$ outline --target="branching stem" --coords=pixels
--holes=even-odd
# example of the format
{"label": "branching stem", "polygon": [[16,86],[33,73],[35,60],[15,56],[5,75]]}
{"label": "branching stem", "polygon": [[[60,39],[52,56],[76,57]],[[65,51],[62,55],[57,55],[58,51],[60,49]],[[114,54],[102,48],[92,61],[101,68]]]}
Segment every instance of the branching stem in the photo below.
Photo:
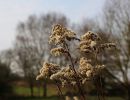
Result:
{"label": "branching stem", "polygon": [[70,60],[72,66],[72,70],[73,70],[76,76],[75,78],[78,89],[80,94],[81,94],[82,98],[82,100],[86,100],[83,92],[81,87],[80,82],[77,77],[78,74],[77,73],[75,69],[72,57],[69,51],[68,45],[65,43],[65,46],[68,52],[68,56]]}
{"label": "branching stem", "polygon": [[60,92],[60,94],[63,100],[65,100],[61,89],[60,86],[59,86],[57,81],[55,79],[55,82],[59,92]]}

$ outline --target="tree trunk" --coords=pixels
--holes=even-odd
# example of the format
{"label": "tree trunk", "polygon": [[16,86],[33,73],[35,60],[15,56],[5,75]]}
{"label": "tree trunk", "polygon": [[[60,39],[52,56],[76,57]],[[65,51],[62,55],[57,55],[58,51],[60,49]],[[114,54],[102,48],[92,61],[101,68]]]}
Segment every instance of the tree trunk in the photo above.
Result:
{"label": "tree trunk", "polygon": [[40,92],[41,88],[40,89],[41,85],[40,82],[38,82],[38,96],[40,97],[41,96],[40,94],[41,90]]}
{"label": "tree trunk", "polygon": [[47,97],[47,84],[45,80],[43,83],[43,97]]}
{"label": "tree trunk", "polygon": [[40,97],[41,95],[41,86],[40,81],[37,81],[37,85],[36,83],[37,89],[37,96]]}
{"label": "tree trunk", "polygon": [[33,97],[34,97],[33,91],[34,93],[33,87],[33,83],[31,81],[30,86],[30,96]]}
{"label": "tree trunk", "polygon": [[128,88],[127,92],[128,90],[127,100],[130,100],[130,85],[129,83],[127,90]]}

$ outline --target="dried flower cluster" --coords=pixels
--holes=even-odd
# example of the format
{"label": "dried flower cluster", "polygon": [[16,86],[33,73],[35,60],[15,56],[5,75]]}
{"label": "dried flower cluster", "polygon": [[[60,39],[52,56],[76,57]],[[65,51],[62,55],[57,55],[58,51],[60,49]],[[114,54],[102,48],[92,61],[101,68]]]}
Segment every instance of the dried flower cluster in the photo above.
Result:
{"label": "dried flower cluster", "polygon": [[78,71],[80,76],[82,80],[81,79],[83,85],[87,80],[92,80],[96,75],[100,74],[101,71],[105,68],[104,65],[98,65],[94,66],[91,64],[91,60],[85,59],[87,58],[82,57],[81,59],[80,57],[80,61]]}
{"label": "dried flower cluster", "polygon": [[44,62],[43,66],[40,70],[40,75],[37,76],[36,79],[37,80],[44,78],[47,78],[54,74],[60,70],[60,67],[56,64]]}
{"label": "dried flower cluster", "polygon": [[54,26],[52,30],[52,34],[51,34],[49,43],[59,44],[64,42],[66,40],[64,39],[71,40],[71,38],[75,37],[76,34],[70,30],[67,29],[61,25],[58,24]]}
{"label": "dried flower cluster", "polygon": [[70,66],[66,66],[68,67],[60,68],[62,69],[58,72],[54,74],[50,77],[50,79],[55,80],[59,80],[62,84],[62,86],[67,86],[65,85],[72,84],[72,85],[76,84],[75,77],[76,76],[74,72],[71,68]]}
{"label": "dried flower cluster", "polygon": [[65,51],[64,48],[60,47],[57,48],[53,48],[51,51],[51,54],[55,56],[59,56],[65,53],[67,53],[66,49]]}
{"label": "dried flower cluster", "polygon": [[[97,63],[93,63],[93,59],[89,59],[82,56],[81,57],[79,61],[79,65],[75,67],[75,66],[72,60],[73,59],[70,53],[69,54],[69,49],[67,49],[64,45],[68,44],[67,43],[66,41],[69,41],[73,39],[77,39],[76,34],[70,30],[66,28],[61,25],[58,24],[53,27],[51,36],[50,37],[49,43],[52,43],[56,45],[57,47],[52,49],[51,52],[51,54],[55,56],[59,56],[66,53],[70,59],[71,64],[66,66],[67,67],[61,67],[55,64],[44,62],[43,66],[40,71],[40,75],[37,76],[37,79],[46,78],[48,78],[52,80],[55,80],[61,83],[63,85],[61,86],[72,85],[76,85],[83,84],[87,81],[90,80],[90,81],[95,77],[99,75],[103,70],[105,68],[104,65],[101,65]],[[98,34],[94,33],[90,31],[88,31],[88,32],[81,36],[81,38],[77,40],[80,40],[79,46],[80,52],[84,52],[86,54],[90,53],[92,55],[98,55],[99,52],[103,51],[107,48],[115,48],[115,44],[113,43],[109,43],[101,44],[99,41],[101,40]],[[79,83],[80,82],[82,83]]]}
{"label": "dried flower cluster", "polygon": [[89,53],[94,52],[94,51],[96,48],[97,42],[99,39],[98,35],[93,33],[94,32],[90,32],[90,31],[86,33],[82,36],[81,35],[80,47],[80,51],[83,52]]}
{"label": "dried flower cluster", "polygon": [[115,48],[115,46],[116,48],[115,43],[108,43],[100,44],[99,40],[100,41],[101,40],[99,36],[97,34],[90,31],[89,31],[86,33],[82,36],[81,35],[80,47],[79,47],[81,52],[90,53],[100,53],[100,52],[105,50],[107,48],[108,49]]}

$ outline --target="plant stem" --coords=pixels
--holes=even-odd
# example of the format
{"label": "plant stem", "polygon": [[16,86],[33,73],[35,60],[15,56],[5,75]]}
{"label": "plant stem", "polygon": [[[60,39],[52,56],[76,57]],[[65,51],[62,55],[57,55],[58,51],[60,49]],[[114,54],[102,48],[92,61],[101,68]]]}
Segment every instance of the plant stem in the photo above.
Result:
{"label": "plant stem", "polygon": [[76,75],[75,79],[76,79],[77,82],[76,82],[80,95],[81,93],[82,99],[83,100],[85,100],[85,97],[83,92],[79,81],[77,77],[77,73],[74,67],[74,65],[72,57],[69,51],[68,45],[65,43],[65,46],[68,52],[68,56],[70,60],[72,67],[72,69]]}
{"label": "plant stem", "polygon": [[[100,87],[99,88],[100,84],[102,89],[102,86],[100,83],[100,75],[96,80],[97,83],[96,84],[97,91],[98,99],[101,100],[100,97],[100,92],[101,92],[101,96],[102,94],[102,90],[100,91]],[[98,63],[97,52],[95,52],[95,65]],[[98,81],[98,79],[99,79],[99,80]]]}
{"label": "plant stem", "polygon": [[103,89],[101,80],[101,76],[99,76],[99,81],[100,83],[102,96],[103,100],[105,100],[104,93],[103,94]]}
{"label": "plant stem", "polygon": [[63,100],[65,100],[61,89],[60,86],[59,86],[57,81],[55,79],[55,82],[59,92],[60,92],[60,94]]}

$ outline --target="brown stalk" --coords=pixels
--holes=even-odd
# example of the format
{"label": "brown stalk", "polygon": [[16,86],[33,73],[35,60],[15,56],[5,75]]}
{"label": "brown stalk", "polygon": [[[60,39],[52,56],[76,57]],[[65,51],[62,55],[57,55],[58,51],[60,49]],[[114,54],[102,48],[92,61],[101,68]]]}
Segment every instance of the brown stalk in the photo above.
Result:
{"label": "brown stalk", "polygon": [[68,57],[70,60],[72,67],[72,69],[76,75],[75,79],[76,79],[77,82],[76,82],[79,92],[82,97],[82,100],[86,100],[83,92],[79,81],[77,77],[77,73],[75,69],[72,57],[69,51],[68,45],[65,43],[65,48],[67,49],[68,53]]}
{"label": "brown stalk", "polygon": [[[101,79],[101,75],[99,75],[98,80],[99,78],[99,82],[97,79],[98,82],[100,87],[99,88],[99,92],[101,92],[101,96],[103,100],[105,100],[105,98],[102,85]],[[97,54],[97,53],[96,51],[95,58],[97,63],[98,63]]]}
{"label": "brown stalk", "polygon": [[55,79],[55,82],[59,92],[60,92],[60,93],[59,97],[60,95],[62,99],[65,100],[64,97],[64,96],[60,87],[58,84],[58,83]]}
{"label": "brown stalk", "polygon": [[97,91],[98,100],[102,100],[100,98],[100,96],[99,90],[98,83],[95,83]]}
{"label": "brown stalk", "polygon": [[103,100],[105,100],[105,98],[103,88],[101,80],[101,76],[99,76],[100,80],[101,89],[102,95]]}
{"label": "brown stalk", "polygon": [[[101,77],[99,76],[98,79],[95,80],[97,81],[96,88],[97,88],[97,94],[98,94],[98,98],[99,100],[102,100],[100,99],[100,92],[101,92],[101,97],[103,98],[103,100],[106,100],[104,98],[103,90],[102,90],[102,83],[101,83],[101,79],[100,79]],[[98,59],[97,59],[97,52],[95,53],[95,64],[97,64],[98,63]],[[99,87],[100,85],[101,87]],[[98,80],[99,79],[99,81]],[[100,89],[101,88],[101,89]],[[100,90],[101,90],[101,91]],[[99,92],[99,93],[98,92]]]}

